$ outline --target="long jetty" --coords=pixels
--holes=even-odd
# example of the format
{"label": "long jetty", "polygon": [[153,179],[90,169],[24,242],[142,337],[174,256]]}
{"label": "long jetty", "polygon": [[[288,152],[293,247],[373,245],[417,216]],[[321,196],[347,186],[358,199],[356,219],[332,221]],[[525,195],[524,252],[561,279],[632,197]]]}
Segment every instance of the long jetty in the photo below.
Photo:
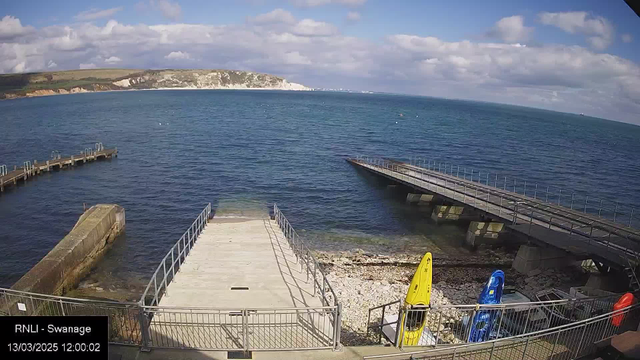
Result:
{"label": "long jetty", "polygon": [[[475,219],[480,221],[472,222],[469,230],[471,234],[479,232],[485,234],[492,232],[492,224],[496,228],[508,228],[513,232],[524,235],[529,240],[564,251],[577,259],[592,259],[598,264],[626,273],[634,287],[638,287],[638,280],[635,272],[640,262],[640,230],[631,226],[633,213],[630,214],[628,223],[622,223],[607,219],[586,210],[582,211],[553,203],[535,196],[519,194],[500,187],[490,185],[489,181],[471,180],[433,169],[391,159],[360,157],[347,159],[347,162],[415,190],[418,199],[424,199],[423,193],[427,195],[427,201],[437,204],[436,197],[440,198],[441,205],[434,205],[432,219],[437,221],[446,220]],[[555,260],[562,261],[562,257],[558,256]],[[495,230],[495,237],[500,230]]]}
{"label": "long jetty", "polygon": [[18,181],[26,182],[27,180],[43,173],[74,166],[88,162],[96,161],[102,159],[109,159],[113,157],[117,157],[118,152],[117,148],[109,149],[105,149],[102,143],[96,143],[94,148],[86,148],[77,155],[72,155],[67,157],[63,157],[56,151],[52,151],[50,160],[42,161],[38,162],[37,160],[24,162],[22,167],[14,166],[13,170],[9,170],[6,165],[0,165],[0,193],[4,192],[5,188],[13,185],[17,187]]}

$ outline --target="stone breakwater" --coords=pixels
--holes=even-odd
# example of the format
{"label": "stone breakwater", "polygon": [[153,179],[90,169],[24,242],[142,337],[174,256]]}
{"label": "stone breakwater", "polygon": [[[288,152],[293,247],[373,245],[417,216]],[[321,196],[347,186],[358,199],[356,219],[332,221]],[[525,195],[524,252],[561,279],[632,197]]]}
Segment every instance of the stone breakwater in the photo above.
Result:
{"label": "stone breakwater", "polygon": [[[371,344],[375,340],[366,337],[367,321],[369,308],[399,300],[403,300],[414,272],[421,259],[421,255],[407,254],[381,255],[356,250],[349,252],[316,252],[316,256],[323,267],[332,286],[343,306],[342,319],[343,323],[342,342],[347,345],[356,345]],[[484,283],[494,269],[501,269],[505,271],[507,285],[514,286],[533,300],[538,291],[550,288],[557,288],[568,291],[570,286],[582,286],[586,280],[585,275],[578,269],[547,270],[534,276],[521,275],[510,268],[514,255],[491,250],[483,253],[462,258],[434,257],[433,282],[431,304],[436,306],[456,304],[475,304]],[[440,322],[441,340],[450,343],[457,343],[461,340],[456,338],[451,330],[462,322],[463,313],[452,309],[444,312]],[[427,326],[432,329],[438,328],[438,319],[431,315],[427,320]],[[386,314],[398,314],[398,304],[387,308]]]}

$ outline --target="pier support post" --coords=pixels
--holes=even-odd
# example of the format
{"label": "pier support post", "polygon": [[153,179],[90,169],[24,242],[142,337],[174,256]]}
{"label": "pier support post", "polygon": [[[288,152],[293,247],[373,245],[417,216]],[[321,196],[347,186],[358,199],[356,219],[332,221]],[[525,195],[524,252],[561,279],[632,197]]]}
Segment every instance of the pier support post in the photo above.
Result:
{"label": "pier support post", "polygon": [[415,203],[419,205],[428,205],[434,200],[435,196],[431,194],[409,193],[408,193],[406,198],[406,202],[409,203]]}
{"label": "pier support post", "polygon": [[505,224],[496,222],[487,222],[471,221],[466,236],[466,244],[473,247],[483,244],[496,244],[502,241],[499,237],[499,234],[503,232]]}
{"label": "pier support post", "polygon": [[432,220],[437,223],[442,221],[451,220],[458,220],[462,218],[464,210],[463,206],[439,205],[435,206],[431,216]]}
{"label": "pier support post", "polygon": [[560,268],[570,265],[576,261],[568,252],[559,249],[545,248],[528,245],[521,245],[512,266],[515,270],[523,274],[527,274],[533,270],[539,269],[542,270],[552,268]]}

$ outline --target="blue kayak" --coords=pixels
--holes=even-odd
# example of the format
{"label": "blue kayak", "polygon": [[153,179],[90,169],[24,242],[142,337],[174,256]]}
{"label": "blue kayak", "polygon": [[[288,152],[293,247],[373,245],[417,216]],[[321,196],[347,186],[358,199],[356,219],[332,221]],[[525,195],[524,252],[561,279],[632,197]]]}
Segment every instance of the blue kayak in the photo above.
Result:
{"label": "blue kayak", "polygon": [[[497,311],[481,310],[475,313],[475,315],[471,324],[468,342],[477,342],[488,341],[498,313]],[[500,270],[495,270],[490,276],[478,298],[478,304],[500,304],[503,292],[504,284],[504,272]]]}

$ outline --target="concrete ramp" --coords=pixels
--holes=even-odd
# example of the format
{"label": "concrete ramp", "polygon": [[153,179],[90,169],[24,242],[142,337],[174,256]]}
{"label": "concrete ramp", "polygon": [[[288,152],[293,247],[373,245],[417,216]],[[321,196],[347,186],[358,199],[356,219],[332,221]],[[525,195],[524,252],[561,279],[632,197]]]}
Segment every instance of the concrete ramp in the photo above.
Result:
{"label": "concrete ramp", "polygon": [[297,258],[286,237],[276,221],[268,218],[214,218],[209,221],[165,291],[157,307],[152,310],[149,335],[152,347],[190,348],[226,350],[252,349],[257,350],[334,348],[335,337],[334,330],[337,314],[337,307],[323,306],[321,299],[322,284],[314,282],[313,274],[301,260]]}

